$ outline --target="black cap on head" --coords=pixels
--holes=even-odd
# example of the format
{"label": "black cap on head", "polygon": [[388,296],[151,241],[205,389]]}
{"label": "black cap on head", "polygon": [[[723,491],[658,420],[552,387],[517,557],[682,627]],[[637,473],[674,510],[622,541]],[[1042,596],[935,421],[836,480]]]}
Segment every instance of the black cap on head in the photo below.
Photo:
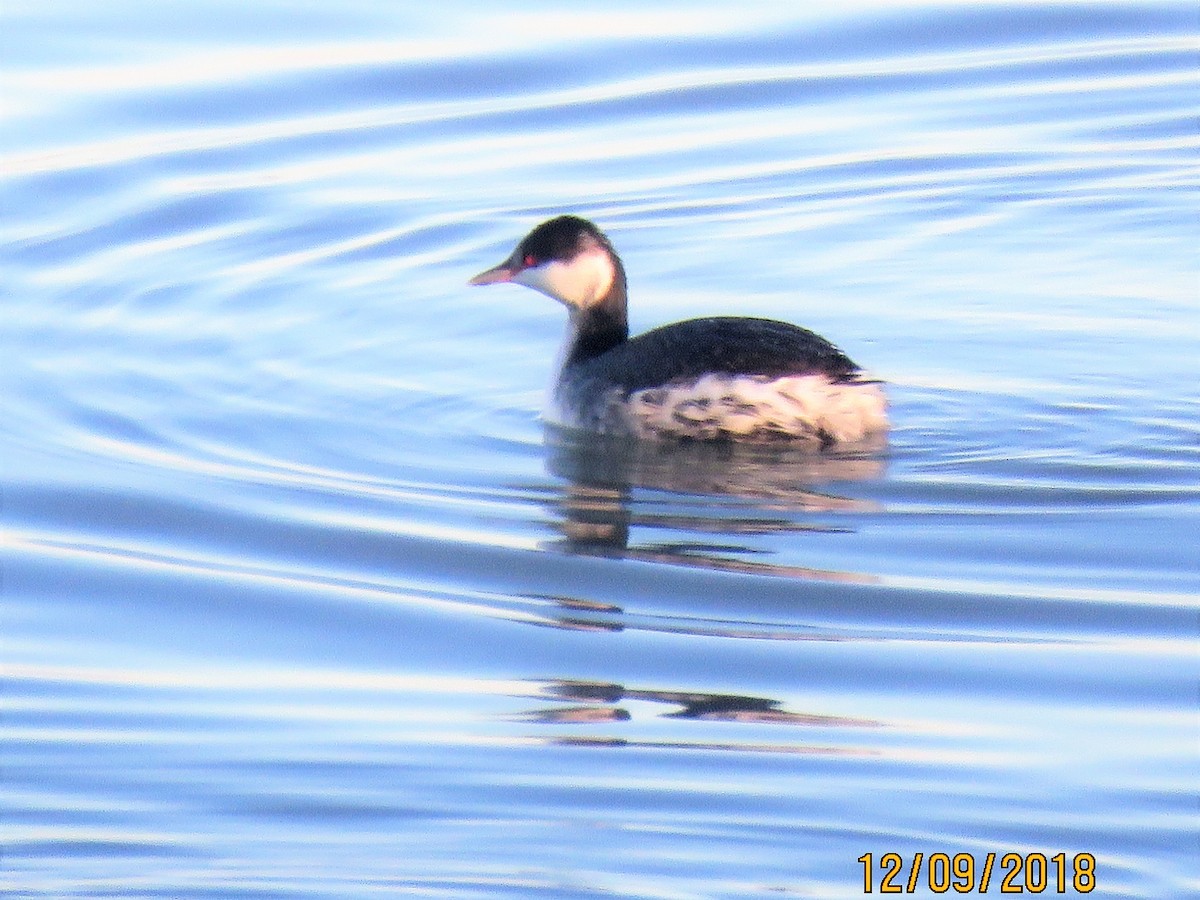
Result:
{"label": "black cap on head", "polygon": [[551,260],[569,260],[588,247],[590,243],[598,243],[612,253],[612,247],[606,236],[591,221],[572,215],[563,215],[546,221],[537,226],[521,241],[514,256],[522,260],[533,259],[536,265]]}

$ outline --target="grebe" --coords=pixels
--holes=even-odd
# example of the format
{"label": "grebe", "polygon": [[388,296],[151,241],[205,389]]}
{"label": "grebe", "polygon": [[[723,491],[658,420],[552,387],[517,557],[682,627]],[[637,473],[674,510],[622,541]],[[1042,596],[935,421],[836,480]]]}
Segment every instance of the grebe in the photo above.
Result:
{"label": "grebe", "polygon": [[605,433],[621,433],[647,438],[760,441],[780,438],[807,441],[821,446],[854,441],[887,428],[886,401],[880,382],[870,379],[837,347],[809,330],[780,321],[745,317],[707,317],[666,325],[629,340],[625,270],[609,239],[593,223],[575,216],[558,216],[535,227],[504,262],[471,278],[472,286],[515,281],[564,303],[570,314],[559,376],[553,392],[551,417],[565,425]]}

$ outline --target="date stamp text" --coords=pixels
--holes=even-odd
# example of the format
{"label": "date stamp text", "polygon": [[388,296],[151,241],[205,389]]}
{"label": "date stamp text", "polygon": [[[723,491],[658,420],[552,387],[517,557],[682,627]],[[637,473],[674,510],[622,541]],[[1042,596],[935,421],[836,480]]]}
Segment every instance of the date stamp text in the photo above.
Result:
{"label": "date stamp text", "polygon": [[961,894],[987,892],[996,883],[1001,894],[1090,893],[1096,888],[1096,861],[1091,853],[1079,853],[1069,856],[1062,852],[1051,855],[1038,852],[1022,853],[1010,852],[999,854],[990,851],[979,860],[972,853],[947,854],[914,852],[909,863],[899,853],[885,853],[876,860],[871,852],[860,856],[857,861],[862,864],[864,893],[909,894],[926,887],[935,894],[951,892]]}

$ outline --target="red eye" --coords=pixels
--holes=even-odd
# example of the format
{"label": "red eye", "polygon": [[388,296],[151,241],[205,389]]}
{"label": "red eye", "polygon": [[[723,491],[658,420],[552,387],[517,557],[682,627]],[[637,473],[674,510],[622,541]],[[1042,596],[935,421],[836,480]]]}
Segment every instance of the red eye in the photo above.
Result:
{"label": "red eye", "polygon": [[523,263],[524,267],[528,268],[536,265],[537,261],[535,257],[531,254],[527,254],[524,258]]}

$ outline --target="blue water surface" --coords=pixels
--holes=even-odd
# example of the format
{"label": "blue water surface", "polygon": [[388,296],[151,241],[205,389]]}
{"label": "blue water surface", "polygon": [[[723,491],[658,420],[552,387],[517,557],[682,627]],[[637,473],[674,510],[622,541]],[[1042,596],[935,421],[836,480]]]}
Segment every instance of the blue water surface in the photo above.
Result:
{"label": "blue water surface", "polygon": [[[515,4],[14,2],[1,8],[0,258],[4,559],[0,670],[0,879],[7,897],[853,898],[881,888],[885,853],[900,854],[904,892],[932,896],[931,854],[970,855],[975,894],[991,854],[990,895],[999,895],[1006,852],[1026,894],[1040,885],[1036,853],[1048,858],[1045,894],[1078,893],[1091,855],[1095,897],[1183,898],[1198,893],[1200,523],[1199,15],[1194,3]],[[704,314],[766,315],[822,332],[889,384],[894,426],[886,445],[815,454],[782,446],[629,445],[547,430],[539,415],[564,325],[562,309],[528,290],[465,286],[541,219],[567,211],[594,219],[611,235],[629,270],[634,330]]]}

